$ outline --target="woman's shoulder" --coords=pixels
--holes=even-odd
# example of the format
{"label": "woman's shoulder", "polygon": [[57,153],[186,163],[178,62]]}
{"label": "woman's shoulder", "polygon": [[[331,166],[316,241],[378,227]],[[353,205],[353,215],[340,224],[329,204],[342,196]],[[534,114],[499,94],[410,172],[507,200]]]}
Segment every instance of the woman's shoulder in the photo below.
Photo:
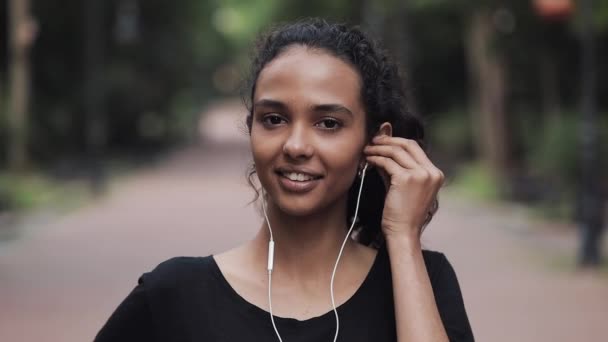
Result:
{"label": "woman's shoulder", "polygon": [[430,280],[434,284],[438,281],[442,281],[446,278],[456,278],[456,275],[452,265],[445,254],[439,251],[427,249],[423,249],[422,252],[425,263]]}
{"label": "woman's shoulder", "polygon": [[446,259],[447,259],[444,253],[436,250],[426,249],[428,248],[423,248],[422,251],[425,262],[432,265],[436,265],[441,263]]}
{"label": "woman's shoulder", "polygon": [[141,276],[140,281],[146,284],[147,287],[172,287],[184,283],[190,282],[194,280],[200,281],[213,275],[213,260],[211,255],[198,257],[190,256],[179,256],[173,257],[161,262],[155,267]]}

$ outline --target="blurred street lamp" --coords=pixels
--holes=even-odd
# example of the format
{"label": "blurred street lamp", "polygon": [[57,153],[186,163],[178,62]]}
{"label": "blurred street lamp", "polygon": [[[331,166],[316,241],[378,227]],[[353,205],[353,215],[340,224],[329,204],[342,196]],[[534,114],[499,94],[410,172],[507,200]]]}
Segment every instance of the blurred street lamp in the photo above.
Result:
{"label": "blurred street lamp", "polygon": [[[578,263],[582,266],[598,266],[601,258],[600,246],[604,221],[604,196],[602,186],[602,173],[599,155],[599,137],[597,111],[595,43],[593,23],[593,0],[579,0],[581,30],[580,34],[581,42],[581,123],[579,131],[581,183],[580,183],[578,200],[581,240]],[[532,0],[537,13],[546,20],[552,22],[562,22],[570,18],[574,11],[574,4],[572,0]]]}
{"label": "blurred street lamp", "polygon": [[581,91],[581,102],[582,120],[580,130],[581,158],[581,194],[580,198],[582,243],[579,258],[580,266],[596,266],[600,264],[600,245],[604,221],[604,210],[602,182],[602,174],[599,152],[599,136],[597,114],[597,101],[596,50],[593,23],[593,0],[581,0],[581,52],[582,68]]}

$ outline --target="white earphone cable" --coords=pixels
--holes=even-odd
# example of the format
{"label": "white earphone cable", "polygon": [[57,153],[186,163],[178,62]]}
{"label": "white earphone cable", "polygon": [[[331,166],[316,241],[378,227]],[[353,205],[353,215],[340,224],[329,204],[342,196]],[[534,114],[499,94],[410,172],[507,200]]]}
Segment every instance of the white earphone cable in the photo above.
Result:
{"label": "white earphone cable", "polygon": [[272,230],[266,213],[265,204],[265,193],[262,187],[262,205],[265,218],[269,228],[270,233],[270,237],[268,253],[268,264],[267,268],[268,272],[268,290],[269,310],[271,321],[276,334],[280,342],[282,342],[282,339],[279,333],[275,323],[272,308],[271,290],[272,282],[272,274],[274,259],[274,243]]}
{"label": "white earphone cable", "polygon": [[[333,342],[336,342],[339,331],[339,317],[335,303],[333,287],[336,270],[344,248],[354,226],[355,225],[359,207],[362,188],[368,164],[366,163],[362,171],[360,186],[354,215],[351,226],[341,246],[332,274],[330,285],[330,291],[333,310],[336,318],[336,331]],[[265,194],[262,186],[262,206],[264,214],[270,233],[270,237],[268,255],[268,267],[267,265],[269,279],[268,288],[268,298],[271,321],[276,334],[280,342],[283,342],[275,323],[272,308],[271,289],[272,285],[272,274],[274,259],[274,244],[273,235],[269,220],[266,212],[265,203]]]}
{"label": "white earphone cable", "polygon": [[339,319],[335,303],[333,287],[335,275],[338,265],[340,259],[344,248],[347,241],[356,222],[358,212],[361,193],[365,174],[368,164],[366,163],[362,173],[360,186],[358,194],[356,207],[354,215],[352,221],[351,226],[343,242],[336,261],[332,274],[330,286],[330,289],[332,304],[336,319],[336,331],[334,339],[334,342],[338,341],[337,340],[339,329]]}

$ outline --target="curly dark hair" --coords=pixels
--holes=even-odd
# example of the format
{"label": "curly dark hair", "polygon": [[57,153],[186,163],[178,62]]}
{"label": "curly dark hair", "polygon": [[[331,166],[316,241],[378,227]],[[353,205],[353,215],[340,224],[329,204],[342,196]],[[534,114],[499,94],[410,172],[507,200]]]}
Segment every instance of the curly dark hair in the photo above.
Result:
{"label": "curly dark hair", "polygon": [[[416,140],[425,151],[424,130],[422,120],[408,109],[405,88],[397,66],[380,46],[378,41],[373,39],[359,28],[337,23],[331,23],[321,18],[312,18],[276,27],[260,37],[257,42],[249,76],[243,94],[243,99],[248,109],[246,124],[250,136],[253,117],[252,104],[258,77],[266,65],[290,47],[298,45],[321,50],[339,58],[355,68],[362,79],[361,96],[366,115],[366,141],[370,142],[382,123],[387,122],[391,123],[393,136]],[[386,190],[380,175],[374,167],[367,172],[358,214],[358,220],[354,238],[360,243],[370,246],[377,247],[384,242],[381,225]],[[359,179],[349,189],[346,221],[352,224],[358,193]],[[259,193],[254,184],[252,178],[256,172],[255,166],[251,165],[247,171],[247,181],[257,193],[252,202],[258,199]],[[421,230],[429,223],[438,208],[438,202],[435,198]]]}

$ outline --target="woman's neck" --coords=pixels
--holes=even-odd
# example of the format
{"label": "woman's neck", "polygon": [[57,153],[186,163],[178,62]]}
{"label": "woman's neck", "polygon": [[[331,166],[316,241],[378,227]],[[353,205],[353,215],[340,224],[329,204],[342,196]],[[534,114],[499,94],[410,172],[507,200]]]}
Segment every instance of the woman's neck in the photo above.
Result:
{"label": "woman's neck", "polygon": [[[326,286],[326,282],[331,276],[335,262],[349,227],[346,226],[345,214],[346,210],[345,203],[314,215],[303,217],[297,217],[286,214],[275,206],[271,205],[266,209],[272,231],[275,244],[274,251],[274,266],[273,275],[286,281],[303,284],[307,282],[320,282]],[[254,240],[258,251],[263,251],[263,260],[266,260],[270,234],[267,223],[264,222]],[[356,243],[350,239],[348,239],[341,258],[341,264],[352,253]]]}

